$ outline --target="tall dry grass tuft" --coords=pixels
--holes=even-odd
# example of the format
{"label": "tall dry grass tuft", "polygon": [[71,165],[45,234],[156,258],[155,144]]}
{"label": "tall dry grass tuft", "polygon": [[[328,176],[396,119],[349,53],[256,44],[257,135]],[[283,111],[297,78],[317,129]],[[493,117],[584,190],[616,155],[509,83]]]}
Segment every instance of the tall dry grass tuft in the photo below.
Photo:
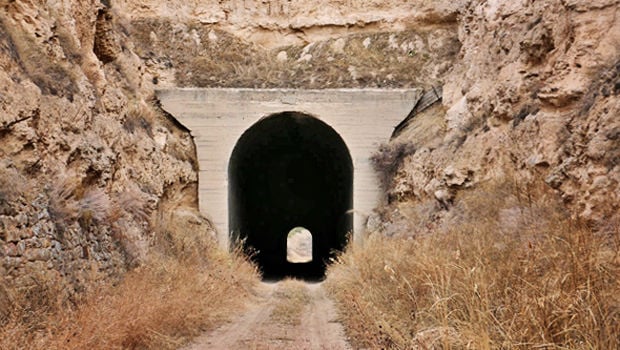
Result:
{"label": "tall dry grass tuft", "polygon": [[53,219],[58,222],[68,221],[76,218],[79,211],[78,201],[77,197],[80,195],[76,192],[81,185],[81,180],[77,177],[64,174],[59,174],[55,182],[52,183],[49,195],[50,201],[49,200],[48,211]]}
{"label": "tall dry grass tuft", "polygon": [[596,232],[579,222],[568,217],[554,205],[550,195],[541,187],[530,184],[525,187],[510,182],[495,184],[460,197],[455,204],[462,209],[458,222],[445,232],[409,239],[388,239],[373,235],[361,246],[351,247],[329,270],[328,287],[340,304],[350,338],[357,342],[356,346],[369,348],[460,349],[616,349],[620,347],[620,246],[616,230],[613,234]]}
{"label": "tall dry grass tuft", "polygon": [[[239,252],[228,253],[219,250],[210,233],[208,222],[188,206],[161,209],[167,215],[159,215],[149,228],[153,237],[148,238],[137,225],[128,225],[128,221],[141,221],[142,226],[151,217],[147,196],[134,185],[112,198],[101,188],[85,186],[79,177],[68,174],[60,174],[55,182],[49,185],[49,213],[58,226],[77,222],[84,228],[108,225],[120,248],[126,250],[126,259],[141,258],[130,271],[113,279],[93,260],[89,271],[81,271],[88,282],[85,291],[76,292],[58,270],[26,272],[28,278],[11,280],[8,276],[0,276],[0,349],[176,349],[192,337],[220,323],[231,313],[240,308],[258,279],[256,268]],[[1,189],[4,197],[13,194]]]}
{"label": "tall dry grass tuft", "polygon": [[[1,298],[8,293],[0,293],[0,306],[5,299],[16,310],[0,319],[0,349],[177,349],[189,339],[222,322],[232,312],[240,308],[252,285],[258,280],[255,269],[239,254],[224,254],[211,247],[204,254],[209,255],[209,263],[162,255],[152,255],[144,265],[127,273],[117,285],[104,283],[94,288],[75,304],[64,301],[60,292],[55,299],[47,293],[36,293],[23,297],[13,294],[11,299]],[[57,280],[47,279],[44,283],[53,288],[59,284]],[[40,300],[47,307],[37,307],[32,300]]]}
{"label": "tall dry grass tuft", "polygon": [[113,205],[113,203],[105,191],[100,188],[90,188],[85,191],[78,204],[78,216],[83,223],[87,226],[94,222],[95,223],[102,223],[109,218]]}
{"label": "tall dry grass tuft", "polygon": [[112,210],[110,214],[110,218],[115,221],[124,216],[131,216],[132,218],[143,222],[148,221],[151,211],[148,206],[148,199],[145,193],[140,190],[136,185],[130,185],[121,192],[116,194],[114,198],[114,205],[112,206]]}
{"label": "tall dry grass tuft", "polygon": [[48,211],[57,224],[62,225],[77,220],[83,227],[87,227],[92,224],[106,224],[114,210],[115,204],[108,195],[102,188],[90,187],[85,187],[78,176],[71,174],[66,174],[60,173],[57,177],[56,181],[50,184]]}
{"label": "tall dry grass tuft", "polygon": [[123,125],[124,129],[129,133],[133,134],[140,130],[141,130],[152,139],[154,135],[153,130],[153,125],[157,116],[150,106],[142,102],[143,103],[134,103],[129,109],[124,120]]}

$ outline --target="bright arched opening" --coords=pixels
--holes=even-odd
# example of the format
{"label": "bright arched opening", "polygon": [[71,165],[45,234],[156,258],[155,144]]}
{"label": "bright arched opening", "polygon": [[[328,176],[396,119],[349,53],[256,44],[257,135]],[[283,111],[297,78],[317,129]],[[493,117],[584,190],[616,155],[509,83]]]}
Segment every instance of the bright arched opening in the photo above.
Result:
{"label": "bright arched opening", "polygon": [[310,231],[302,227],[295,227],[287,234],[287,261],[291,263],[307,263],[312,261],[312,235]]}

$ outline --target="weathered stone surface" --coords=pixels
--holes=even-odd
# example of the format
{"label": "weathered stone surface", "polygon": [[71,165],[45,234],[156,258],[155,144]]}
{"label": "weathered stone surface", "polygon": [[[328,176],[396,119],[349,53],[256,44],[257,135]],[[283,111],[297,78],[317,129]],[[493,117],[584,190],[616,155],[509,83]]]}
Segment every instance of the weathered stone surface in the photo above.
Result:
{"label": "weathered stone surface", "polygon": [[24,258],[28,260],[29,261],[47,261],[51,258],[51,254],[50,250],[46,249],[38,248],[33,248],[25,251]]}
{"label": "weathered stone surface", "polygon": [[17,246],[16,244],[11,242],[4,245],[4,252],[3,252],[5,256],[14,257],[18,256],[19,255],[18,253]]}
{"label": "weathered stone surface", "polygon": [[[146,102],[152,94],[144,72],[144,64],[132,51],[132,44],[120,22],[121,13],[104,9],[100,2],[35,1],[11,2],[0,6],[0,130],[0,256],[2,260],[2,277],[23,275],[35,270],[53,270],[70,280],[96,260],[108,276],[117,276],[125,270],[127,258],[114,232],[136,231],[136,240],[148,240],[150,233],[145,230],[145,217],[136,218],[126,206],[138,207],[148,214],[161,203],[163,195],[172,186],[188,188],[183,194],[168,200],[183,203],[187,210],[194,210],[195,194],[192,189],[196,182],[194,151],[190,135],[178,128],[151,103]],[[132,201],[122,196],[131,188],[140,194]],[[112,219],[113,213],[121,213],[122,227]],[[79,279],[88,284],[88,275]]]}
{"label": "weathered stone surface", "polygon": [[[419,151],[404,161],[393,192],[400,192],[410,183],[412,195],[396,204],[402,213],[407,213],[403,208],[437,200],[445,195],[445,185],[456,192],[479,185],[483,181],[510,176],[520,179],[540,178],[557,191],[573,214],[603,224],[608,220],[618,216],[620,189],[614,180],[620,177],[620,153],[615,131],[619,124],[620,103],[616,86],[620,86],[620,8],[617,1],[558,1],[539,2],[472,2],[460,9],[459,36],[462,56],[447,77],[443,90],[443,111],[437,110],[414,119],[397,141],[413,141],[419,149],[432,148],[432,152]],[[426,130],[430,120],[446,123],[446,129],[434,131],[443,142],[427,138],[414,130]],[[439,207],[434,214],[436,219],[445,214]]]}
{"label": "weathered stone surface", "polygon": [[113,16],[108,9],[101,9],[98,14],[95,26],[95,38],[93,51],[102,63],[108,63],[114,61],[119,55],[121,48],[116,35],[112,21],[113,21]]}
{"label": "weathered stone surface", "polygon": [[277,54],[276,59],[280,62],[286,62],[288,59],[288,55],[286,51],[281,51]]}

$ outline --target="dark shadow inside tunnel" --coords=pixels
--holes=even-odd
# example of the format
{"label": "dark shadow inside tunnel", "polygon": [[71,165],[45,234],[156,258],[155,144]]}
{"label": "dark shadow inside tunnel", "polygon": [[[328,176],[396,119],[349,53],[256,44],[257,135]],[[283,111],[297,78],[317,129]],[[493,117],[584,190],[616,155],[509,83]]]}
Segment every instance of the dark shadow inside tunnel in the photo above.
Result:
{"label": "dark shadow inside tunnel", "polygon": [[[263,118],[247,130],[237,142],[231,156],[228,169],[229,183],[229,228],[232,243],[242,242],[245,250],[249,252],[261,270],[265,279],[277,279],[287,277],[310,279],[320,279],[324,277],[326,265],[335,253],[343,249],[346,244],[348,233],[352,231],[352,217],[346,213],[352,208],[353,196],[353,166],[351,157],[344,141],[329,125],[312,116],[296,112],[283,112]],[[287,236],[294,227],[304,227],[312,233],[312,260],[306,263],[292,263],[287,260]]]}

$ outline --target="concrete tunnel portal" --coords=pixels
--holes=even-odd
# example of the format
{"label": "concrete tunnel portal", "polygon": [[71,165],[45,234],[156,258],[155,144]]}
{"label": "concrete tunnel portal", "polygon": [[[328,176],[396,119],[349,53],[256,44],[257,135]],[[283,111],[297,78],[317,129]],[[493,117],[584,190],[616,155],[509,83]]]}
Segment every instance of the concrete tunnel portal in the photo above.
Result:
{"label": "concrete tunnel portal", "polygon": [[[270,115],[259,120],[243,133],[234,146],[228,165],[228,196],[229,230],[232,242],[242,242],[261,270],[265,279],[291,276],[305,278],[323,278],[326,264],[335,252],[342,250],[353,227],[352,217],[348,212],[353,206],[353,163],[349,150],[340,135],[326,123],[308,114],[297,112],[283,112]],[[287,260],[287,235],[294,227],[304,227],[312,233],[312,261],[304,263],[292,263]]]}
{"label": "concrete tunnel portal", "polygon": [[[357,243],[363,242],[367,233],[369,213],[384,199],[380,183],[369,159],[379,144],[388,140],[406,116],[410,115],[418,105],[428,105],[422,89],[261,89],[239,88],[173,88],[156,91],[162,108],[175,121],[188,130],[195,146],[198,165],[198,201],[200,211],[213,225],[218,243],[222,249],[228,249],[236,239],[245,239],[246,248],[258,251],[254,258],[267,277],[274,276],[322,277],[331,250],[340,250],[345,246],[349,230],[354,231],[350,239]],[[287,254],[287,234],[295,228],[306,228],[311,234],[310,240],[295,236],[297,249],[292,251],[290,263]],[[354,209],[350,215],[342,215],[350,209]],[[289,178],[284,175],[288,172],[294,174]]]}

